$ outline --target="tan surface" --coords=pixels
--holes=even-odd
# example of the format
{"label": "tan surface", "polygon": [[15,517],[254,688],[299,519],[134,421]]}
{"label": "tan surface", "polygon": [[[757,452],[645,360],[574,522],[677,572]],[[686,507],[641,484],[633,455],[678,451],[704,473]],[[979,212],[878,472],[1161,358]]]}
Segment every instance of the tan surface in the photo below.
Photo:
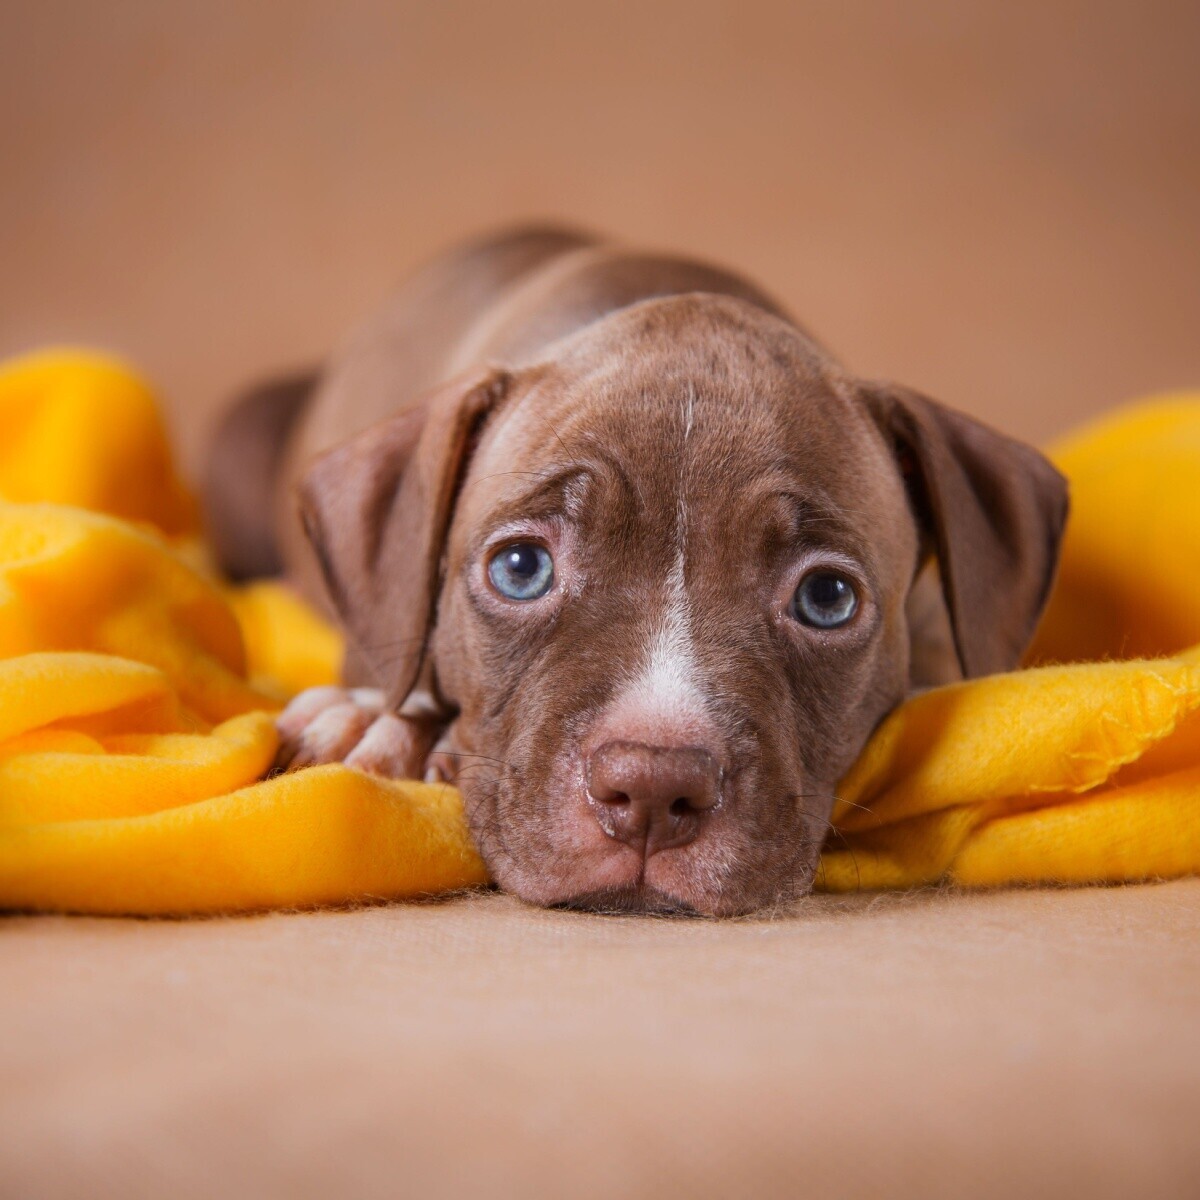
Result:
{"label": "tan surface", "polygon": [[501,896],[375,910],[184,924],[18,918],[0,930],[1,1187],[5,1195],[590,1196],[1193,1196],[1200,1173],[1200,1033],[1200,880],[1154,886],[981,896],[928,893],[812,902],[798,918],[733,924],[596,917],[533,911]]}
{"label": "tan surface", "polygon": [[[1199,381],[1200,7],[1188,0],[1117,4],[812,3],[486,4],[0,0],[0,354],[48,340],[82,340],[124,350],[166,385],[191,456],[216,401],[254,373],[317,356],[411,264],[462,233],[517,216],[553,215],[729,262],[773,289],[857,369],[900,378],[1028,437],[1043,438],[1131,394]],[[1145,889],[817,901],[797,919],[739,925],[602,919],[529,911],[497,896],[428,907],[184,924],[18,919],[0,924],[0,1195],[412,1194],[1195,1195],[1200,1169],[1200,881]]]}

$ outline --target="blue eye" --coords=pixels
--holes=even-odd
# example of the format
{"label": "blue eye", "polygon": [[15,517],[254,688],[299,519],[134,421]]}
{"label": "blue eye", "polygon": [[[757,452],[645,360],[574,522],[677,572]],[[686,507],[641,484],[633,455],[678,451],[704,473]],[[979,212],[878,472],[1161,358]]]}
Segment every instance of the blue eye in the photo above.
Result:
{"label": "blue eye", "polygon": [[793,602],[793,615],[804,624],[825,629],[835,628],[845,624],[854,616],[858,606],[858,598],[854,586],[845,576],[832,571],[818,570],[806,575],[796,590]]}
{"label": "blue eye", "polygon": [[499,550],[488,562],[488,576],[498,592],[507,598],[519,601],[533,600],[546,594],[554,582],[554,564],[550,553],[542,546],[532,543],[513,543]]}

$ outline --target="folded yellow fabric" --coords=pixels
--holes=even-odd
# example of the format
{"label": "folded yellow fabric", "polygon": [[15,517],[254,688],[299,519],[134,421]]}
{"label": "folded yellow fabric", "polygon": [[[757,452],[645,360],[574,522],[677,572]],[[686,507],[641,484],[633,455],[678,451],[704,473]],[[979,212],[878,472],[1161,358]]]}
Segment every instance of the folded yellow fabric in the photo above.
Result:
{"label": "folded yellow fabric", "polygon": [[199,534],[199,508],[177,474],[157,399],[151,388],[131,369],[116,358],[84,352],[48,350],[0,363],[0,497],[16,502],[47,501],[108,513],[131,521],[151,524],[170,537]]}
{"label": "folded yellow fabric", "polygon": [[948,877],[965,886],[1019,882],[1114,882],[1185,875],[1200,870],[1200,655],[1172,659],[1082,664],[1020,671],[937,689],[910,700],[883,723],[842,785],[834,817],[838,833],[822,859],[823,886],[831,890],[909,886]]}
{"label": "folded yellow fabric", "polygon": [[1152,657],[1171,654],[1200,640],[1200,393],[1178,393],[1152,398],[1098,420],[1051,449],[1050,454],[1072,484],[1072,509],[1056,591],[1030,652],[1029,662]]}
{"label": "folded yellow fabric", "polygon": [[[83,352],[50,352],[0,366],[0,779],[0,907],[97,913],[193,914],[410,897],[480,884],[487,876],[466,832],[459,795],[448,787],[383,781],[337,765],[264,780],[276,748],[271,712],[295,689],[333,680],[341,647],[336,632],[279,584],[233,589],[204,573],[195,505],[175,472],[154,393],[124,365]],[[947,878],[969,886],[1024,882],[1128,881],[1200,872],[1200,653],[1184,647],[1200,639],[1194,588],[1200,554],[1195,478],[1200,478],[1200,397],[1177,397],[1118,416],[1063,447],[1058,456],[1075,483],[1076,522],[1067,540],[1062,581],[1035,651],[1040,660],[1117,656],[1125,649],[1160,655],[1155,660],[1090,662],[1026,670],[940,689],[908,701],[884,722],[840,790],[835,832],[821,865],[820,885],[830,889],[904,887]]]}

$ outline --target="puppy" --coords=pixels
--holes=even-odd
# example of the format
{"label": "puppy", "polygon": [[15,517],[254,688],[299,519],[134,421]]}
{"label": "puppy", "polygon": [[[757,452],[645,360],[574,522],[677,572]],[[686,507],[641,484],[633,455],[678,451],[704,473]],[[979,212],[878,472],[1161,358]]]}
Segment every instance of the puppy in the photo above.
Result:
{"label": "puppy", "polygon": [[348,639],[347,686],[302,694],[279,720],[286,766],[341,760],[382,774],[449,780],[462,790],[473,835],[498,885],[536,904],[728,915],[784,902],[810,889],[838,783],[880,720],[916,685],[1014,668],[1031,635],[1052,582],[1067,507],[1064,481],[1039,453],[907,389],[850,375],[767,295],[737,275],[681,258],[636,252],[572,231],[527,228],[448,253],[407,283],[322,370],[260,388],[231,412],[218,437],[207,486],[213,532],[225,567],[240,576],[280,570],[338,615]]}

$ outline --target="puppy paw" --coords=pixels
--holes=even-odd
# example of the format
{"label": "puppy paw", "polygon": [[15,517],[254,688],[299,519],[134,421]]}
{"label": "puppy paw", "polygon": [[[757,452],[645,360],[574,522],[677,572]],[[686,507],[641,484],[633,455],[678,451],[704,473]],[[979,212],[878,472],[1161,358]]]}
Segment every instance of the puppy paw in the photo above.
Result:
{"label": "puppy paw", "polygon": [[436,733],[436,726],[428,721],[401,717],[386,707],[383,693],[377,689],[322,687],[307,690],[294,698],[275,721],[281,744],[275,761],[275,770],[296,770],[308,766],[338,762],[389,778],[419,778]]}

